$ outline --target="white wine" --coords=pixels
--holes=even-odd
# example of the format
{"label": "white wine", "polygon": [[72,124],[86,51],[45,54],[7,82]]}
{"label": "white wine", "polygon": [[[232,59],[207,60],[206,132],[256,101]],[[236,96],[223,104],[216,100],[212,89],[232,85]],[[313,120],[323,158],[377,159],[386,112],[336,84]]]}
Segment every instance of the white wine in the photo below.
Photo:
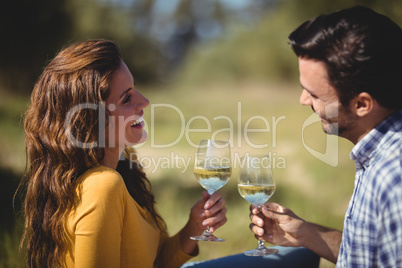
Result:
{"label": "white wine", "polygon": [[195,168],[194,170],[194,174],[196,178],[204,189],[205,189],[211,194],[225,185],[228,181],[231,175],[231,167],[222,167],[218,168]]}
{"label": "white wine", "polygon": [[242,184],[238,184],[238,189],[241,196],[249,202],[254,205],[259,206],[263,205],[264,203],[268,201],[275,191],[276,187],[275,185],[256,185]]}

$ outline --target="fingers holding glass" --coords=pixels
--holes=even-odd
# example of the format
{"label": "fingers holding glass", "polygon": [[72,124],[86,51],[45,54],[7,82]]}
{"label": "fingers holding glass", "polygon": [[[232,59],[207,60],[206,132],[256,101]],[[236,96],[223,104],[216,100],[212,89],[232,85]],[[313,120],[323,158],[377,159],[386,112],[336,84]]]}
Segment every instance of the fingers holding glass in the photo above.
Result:
{"label": "fingers holding glass", "polygon": [[[195,158],[194,175],[202,187],[207,190],[211,197],[206,203],[204,208],[208,209],[211,204],[216,197],[215,192],[226,184],[230,178],[232,170],[231,162],[230,145],[228,141],[206,140],[202,140],[196,155]],[[194,240],[207,241],[225,241],[222,239],[214,236],[208,226],[203,235],[189,237]],[[224,205],[224,201],[220,201],[222,206]]]}
{"label": "fingers holding glass", "polygon": [[[253,221],[254,219],[252,228],[260,232],[261,230],[258,229],[255,224],[259,225],[264,224],[256,212],[255,208],[259,210],[262,205],[267,202],[276,190],[276,185],[272,175],[271,165],[270,160],[268,155],[254,156],[247,155],[241,159],[241,164],[238,181],[238,186],[239,194],[246,200],[256,207],[251,207],[251,217]],[[263,241],[259,239],[257,248],[252,250],[246,251],[244,255],[253,256],[262,256],[279,253],[277,249],[270,249],[265,247]]]}

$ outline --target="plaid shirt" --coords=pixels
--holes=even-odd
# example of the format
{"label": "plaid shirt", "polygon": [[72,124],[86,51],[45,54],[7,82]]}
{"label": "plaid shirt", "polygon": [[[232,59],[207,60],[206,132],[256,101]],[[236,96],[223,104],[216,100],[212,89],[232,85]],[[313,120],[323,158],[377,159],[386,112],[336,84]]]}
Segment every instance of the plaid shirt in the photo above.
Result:
{"label": "plaid shirt", "polygon": [[400,110],[379,124],[376,128],[372,130],[360,141],[356,144],[351,153],[351,158],[355,161],[356,173],[354,191],[345,216],[343,233],[340,250],[336,267],[402,267],[402,110]]}

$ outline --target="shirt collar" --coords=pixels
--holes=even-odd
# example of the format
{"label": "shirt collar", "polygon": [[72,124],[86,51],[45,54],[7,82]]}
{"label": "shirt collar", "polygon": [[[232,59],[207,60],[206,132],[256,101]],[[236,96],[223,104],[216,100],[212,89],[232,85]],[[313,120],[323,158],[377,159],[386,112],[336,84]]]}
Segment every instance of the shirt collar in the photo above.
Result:
{"label": "shirt collar", "polygon": [[355,161],[357,168],[362,167],[366,167],[370,164],[370,160],[376,155],[377,149],[381,141],[384,137],[388,131],[402,131],[402,109],[391,115],[385,119],[367,134],[354,146],[350,154],[351,159]]}

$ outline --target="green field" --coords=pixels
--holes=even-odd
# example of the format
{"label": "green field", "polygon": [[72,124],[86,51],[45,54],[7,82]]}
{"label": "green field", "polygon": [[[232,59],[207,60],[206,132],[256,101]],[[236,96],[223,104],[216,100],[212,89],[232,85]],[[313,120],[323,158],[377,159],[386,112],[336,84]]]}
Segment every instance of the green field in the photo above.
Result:
{"label": "green field", "polygon": [[[150,99],[156,123],[149,131],[154,140],[152,145],[149,139],[146,144],[138,149],[140,155],[157,157],[164,160],[178,155],[191,160],[196,150],[192,145],[198,143],[200,139],[213,137],[232,141],[232,155],[241,155],[247,152],[254,153],[271,152],[275,177],[278,187],[271,200],[288,207],[307,220],[336,228],[342,228],[344,214],[353,188],[354,166],[348,155],[352,145],[333,136],[329,142],[337,144],[336,149],[331,151],[333,157],[339,160],[335,168],[314,157],[306,150],[306,146],[324,154],[328,137],[322,132],[320,123],[315,123],[303,128],[303,124],[312,113],[310,107],[302,107],[298,102],[300,90],[297,86],[246,83],[242,84],[216,85],[159,90],[155,92],[144,92]],[[154,190],[157,196],[159,210],[165,219],[172,233],[177,232],[186,221],[189,209],[201,196],[202,189],[194,178],[191,167],[184,171],[184,166],[174,166],[157,169],[149,163],[148,175],[153,184]],[[256,241],[249,229],[248,203],[239,196],[237,189],[237,172],[236,167],[228,184],[220,190],[221,194],[227,201],[227,224],[217,231],[217,235],[226,238],[226,243],[200,243],[201,253],[195,260],[209,259],[239,253],[256,246]],[[184,124],[187,130],[203,129],[206,133],[194,133],[190,131],[173,146],[166,148],[151,148],[174,143],[180,136],[180,129]],[[184,123],[177,110],[162,104],[168,103],[178,108],[183,113]],[[321,267],[334,267],[323,260]],[[252,131],[245,133],[244,128],[250,130],[261,129],[260,133]],[[267,148],[255,149],[256,145],[261,146],[267,145]],[[148,122],[153,118],[148,114]],[[210,130],[207,122],[210,122]]]}
{"label": "green field", "polygon": [[[298,86],[251,82],[245,83],[211,84],[177,87],[172,84],[157,88],[138,88],[152,103],[144,112],[149,135],[147,142],[139,147],[138,151],[152,185],[157,201],[158,209],[166,221],[170,232],[175,233],[186,223],[191,206],[202,196],[203,190],[192,175],[192,168],[196,144],[202,139],[212,138],[230,140],[232,144],[232,154],[235,159],[246,153],[270,153],[278,189],[270,200],[288,207],[304,219],[335,228],[342,228],[343,217],[353,188],[354,164],[348,157],[352,144],[332,136],[327,142],[327,136],[322,132],[320,123],[306,124],[312,112],[310,107],[302,107],[298,102],[300,91]],[[239,253],[255,247],[257,242],[249,229],[248,203],[241,198],[237,190],[237,170],[234,166],[231,181],[219,191],[226,200],[228,222],[215,233],[227,241],[223,243],[214,243],[200,242],[201,253],[195,260],[209,259]],[[27,105],[27,98],[20,98],[7,94],[0,103],[1,120],[0,125],[2,130],[0,134],[2,174],[2,178],[8,174],[2,181],[2,188],[10,192],[2,204],[7,207],[8,214],[15,218],[11,208],[10,197],[25,164],[24,141],[20,125],[21,115]],[[0,267],[13,267],[21,261],[17,249],[20,232],[12,219],[8,219],[9,224],[2,227],[0,236],[3,242],[0,254]],[[307,150],[318,152],[324,156],[325,162],[317,158]],[[321,267],[333,267],[334,265],[322,260]],[[329,141],[330,149],[326,151],[326,146]],[[329,166],[328,161],[335,164]]]}

